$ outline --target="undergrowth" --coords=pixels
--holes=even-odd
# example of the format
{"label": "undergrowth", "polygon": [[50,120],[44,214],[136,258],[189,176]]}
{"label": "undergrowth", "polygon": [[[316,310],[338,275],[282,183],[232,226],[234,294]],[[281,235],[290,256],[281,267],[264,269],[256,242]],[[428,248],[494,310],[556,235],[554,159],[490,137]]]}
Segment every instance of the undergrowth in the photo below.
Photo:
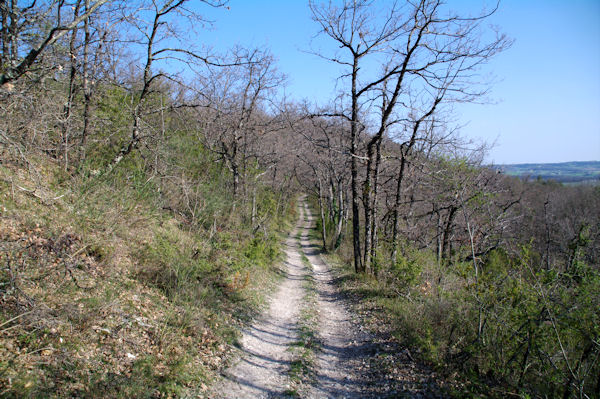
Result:
{"label": "undergrowth", "polygon": [[511,257],[501,250],[494,250],[479,262],[476,275],[472,262],[440,262],[429,252],[415,249],[408,243],[404,244],[394,265],[379,265],[377,276],[353,273],[350,244],[345,241],[338,251],[326,255],[330,264],[334,265],[343,291],[355,304],[355,310],[363,315],[363,319],[373,331],[391,336],[416,359],[429,365],[444,377],[444,387],[450,396],[459,398],[470,397],[501,398],[511,396],[526,398],[565,397],[593,397],[599,364],[593,357],[600,333],[600,275],[597,270],[581,262],[564,271],[546,270],[540,266],[536,256],[529,247],[523,247],[520,257]]}
{"label": "undergrowth", "polygon": [[[238,325],[257,313],[262,303],[264,293],[280,275],[277,264],[281,257],[281,236],[294,216],[294,203],[275,209],[275,194],[263,187],[258,190],[258,216],[262,224],[257,230],[248,219],[248,202],[231,200],[224,186],[227,175],[199,160],[183,180],[197,179],[194,193],[195,209],[182,204],[181,187],[152,173],[142,158],[131,156],[110,174],[98,175],[84,171],[68,175],[49,159],[42,157],[27,170],[17,163],[4,162],[0,169],[0,397],[104,397],[127,398],[199,396],[203,394],[218,370],[226,365],[229,348],[238,338]],[[175,135],[173,146],[181,145]]]}

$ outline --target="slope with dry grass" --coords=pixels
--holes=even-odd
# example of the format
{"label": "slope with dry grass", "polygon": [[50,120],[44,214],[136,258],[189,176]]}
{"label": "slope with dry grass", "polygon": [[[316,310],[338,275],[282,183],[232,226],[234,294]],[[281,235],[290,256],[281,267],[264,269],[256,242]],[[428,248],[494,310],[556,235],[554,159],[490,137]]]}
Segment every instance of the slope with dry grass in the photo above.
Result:
{"label": "slope with dry grass", "polygon": [[[65,175],[52,158],[39,154],[27,157],[27,162],[4,152],[0,169],[0,397],[156,397],[201,395],[216,372],[225,364],[230,346],[238,338],[236,326],[259,308],[263,293],[278,276],[277,261],[280,255],[278,231],[284,230],[293,209],[285,207],[258,231],[243,219],[243,204],[237,204],[238,212],[232,213],[225,208],[232,203],[223,198],[220,214],[208,223],[196,222],[173,210],[172,200],[135,160],[125,163],[108,176]],[[204,179],[205,201],[218,204],[224,189],[221,179]],[[267,188],[263,198],[270,196]]]}

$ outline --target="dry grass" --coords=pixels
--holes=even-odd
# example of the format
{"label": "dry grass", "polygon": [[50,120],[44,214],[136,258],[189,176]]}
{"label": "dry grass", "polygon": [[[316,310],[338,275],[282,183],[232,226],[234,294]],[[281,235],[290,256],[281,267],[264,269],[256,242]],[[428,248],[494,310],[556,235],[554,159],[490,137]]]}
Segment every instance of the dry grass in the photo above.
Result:
{"label": "dry grass", "polygon": [[[226,362],[229,346],[236,338],[236,326],[256,308],[277,271],[263,258],[259,273],[250,271],[248,261],[239,266],[242,251],[248,244],[248,235],[240,234],[226,246],[215,237],[211,242],[201,231],[190,230],[172,215],[155,211],[152,201],[128,187],[118,188],[104,182],[82,193],[63,189],[68,185],[56,184],[56,170],[50,165],[38,169],[35,176],[19,167],[1,165],[0,173],[0,397],[146,397],[202,395],[213,376]],[[186,269],[172,281],[174,270],[182,261]]]}

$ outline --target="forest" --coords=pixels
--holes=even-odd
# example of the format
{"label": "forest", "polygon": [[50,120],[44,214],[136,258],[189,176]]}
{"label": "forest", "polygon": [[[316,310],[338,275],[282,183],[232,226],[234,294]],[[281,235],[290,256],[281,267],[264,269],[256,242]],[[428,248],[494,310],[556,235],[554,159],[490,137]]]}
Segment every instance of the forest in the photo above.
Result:
{"label": "forest", "polygon": [[224,53],[191,44],[188,35],[211,26],[202,11],[229,6],[225,0],[0,0],[0,397],[202,397],[225,364],[230,345],[237,340],[239,328],[258,314],[268,291],[278,283],[283,238],[296,220],[298,196],[306,193],[317,220],[313,233],[325,256],[346,276],[340,286],[384,322],[386,332],[449,381],[447,397],[600,398],[600,186],[518,179],[484,165],[488,145],[464,139],[453,119],[454,104],[477,101],[491,89],[480,67],[512,44],[508,37],[487,27],[486,20],[495,10],[467,16],[455,14],[439,0],[377,2],[366,0],[308,1],[319,36],[333,45],[314,53],[342,70],[327,106],[285,98],[286,77],[278,70],[276,55],[266,48],[235,47]]}

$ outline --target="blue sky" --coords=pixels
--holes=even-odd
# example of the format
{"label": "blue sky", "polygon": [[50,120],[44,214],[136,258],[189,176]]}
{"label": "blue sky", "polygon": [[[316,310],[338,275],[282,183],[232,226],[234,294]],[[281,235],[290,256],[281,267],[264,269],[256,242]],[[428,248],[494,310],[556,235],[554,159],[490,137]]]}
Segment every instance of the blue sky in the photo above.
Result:
{"label": "blue sky", "polygon": [[[600,160],[600,0],[503,0],[498,12],[490,18],[489,23],[496,25],[515,41],[513,46],[490,62],[484,72],[494,74],[497,82],[492,89],[489,103],[462,105],[457,109],[460,123],[467,125],[461,130],[464,136],[496,143],[487,160],[496,163],[552,162]],[[279,69],[288,76],[287,95],[296,99],[306,98],[321,103],[326,102],[333,95],[335,79],[339,72],[336,67],[306,52],[317,29],[310,16],[306,0],[229,0],[229,10],[199,10],[215,21],[214,30],[201,33],[198,41],[221,51],[235,44],[250,46],[269,47],[278,60]],[[448,5],[477,14],[486,1],[464,0],[449,0]]]}

